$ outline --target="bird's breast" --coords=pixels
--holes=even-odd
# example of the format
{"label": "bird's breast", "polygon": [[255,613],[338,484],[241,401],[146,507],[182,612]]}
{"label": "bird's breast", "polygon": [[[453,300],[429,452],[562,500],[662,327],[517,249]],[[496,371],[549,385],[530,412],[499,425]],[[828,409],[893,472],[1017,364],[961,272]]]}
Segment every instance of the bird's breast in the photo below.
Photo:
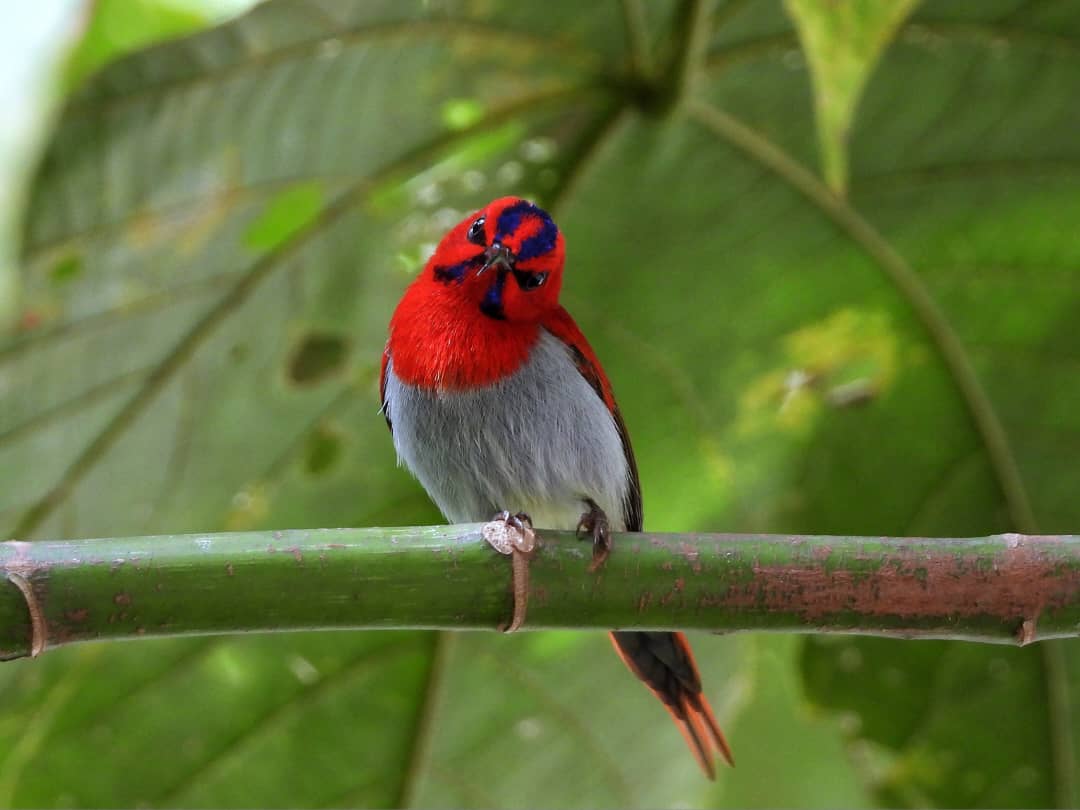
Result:
{"label": "bird's breast", "polygon": [[497,510],[528,511],[538,528],[574,528],[583,510],[583,499],[590,498],[606,511],[615,529],[622,529],[623,506],[630,486],[628,464],[615,420],[602,399],[579,372],[566,345],[543,329],[526,360],[517,370],[491,384],[460,390],[439,389],[405,382],[396,373],[393,353],[387,368],[385,397],[399,459],[413,472],[450,522],[486,521]]}
{"label": "bird's breast", "polygon": [[484,316],[479,309],[479,302],[471,302],[462,296],[457,287],[435,286],[421,278],[408,288],[391,319],[389,345],[397,379],[420,388],[464,390],[492,384],[519,370],[528,359],[539,336],[540,326],[529,323],[513,323]]}

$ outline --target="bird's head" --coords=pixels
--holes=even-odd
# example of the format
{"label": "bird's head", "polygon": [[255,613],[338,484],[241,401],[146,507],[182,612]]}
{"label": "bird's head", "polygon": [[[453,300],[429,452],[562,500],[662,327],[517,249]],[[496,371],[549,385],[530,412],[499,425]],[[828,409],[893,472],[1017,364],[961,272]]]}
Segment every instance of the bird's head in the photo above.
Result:
{"label": "bird's head", "polygon": [[465,306],[473,306],[486,317],[513,322],[536,322],[557,306],[564,261],[564,240],[556,225],[544,210],[521,198],[507,197],[497,199],[460,222],[444,237],[425,267],[424,274],[429,281],[456,290]]}

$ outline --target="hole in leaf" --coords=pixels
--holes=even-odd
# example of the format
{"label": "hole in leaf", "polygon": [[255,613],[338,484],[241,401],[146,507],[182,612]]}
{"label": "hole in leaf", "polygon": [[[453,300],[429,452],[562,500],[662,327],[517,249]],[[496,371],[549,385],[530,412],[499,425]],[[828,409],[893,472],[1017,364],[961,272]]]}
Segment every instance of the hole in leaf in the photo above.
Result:
{"label": "hole in leaf", "polygon": [[299,385],[315,385],[342,372],[348,353],[348,343],[342,336],[330,334],[310,333],[302,338],[293,352],[289,362],[287,372],[290,380]]}
{"label": "hole in leaf", "polygon": [[308,435],[304,455],[304,463],[306,471],[313,476],[321,476],[331,470],[339,460],[343,451],[343,436],[329,426],[321,425]]}

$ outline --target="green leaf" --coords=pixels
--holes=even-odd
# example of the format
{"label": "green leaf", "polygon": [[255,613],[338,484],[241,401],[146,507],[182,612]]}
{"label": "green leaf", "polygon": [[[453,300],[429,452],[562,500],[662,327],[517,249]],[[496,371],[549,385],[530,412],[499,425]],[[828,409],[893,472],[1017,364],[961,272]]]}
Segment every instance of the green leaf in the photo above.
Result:
{"label": "green leaf", "polygon": [[[1076,1],[1036,4],[1007,0],[927,3],[899,25],[868,77],[843,139],[849,182],[841,200],[817,174],[816,100],[796,33],[780,2],[574,4],[275,1],[226,26],[144,52],[107,68],[69,100],[47,152],[27,217],[22,306],[36,325],[0,342],[0,533],[42,537],[439,521],[433,507],[396,461],[378,408],[377,369],[391,309],[433,242],[464,213],[500,194],[534,196],[552,209],[568,240],[565,300],[605,363],[635,442],[650,529],[977,535],[1012,529],[1074,532],[1080,519],[1071,444],[1078,438],[1075,268],[1080,265],[1077,120]],[[707,693],[727,726],[741,767],[707,785],[663,711],[596,636],[435,636],[392,632],[81,647],[0,669],[0,797],[16,805],[584,805],[1073,804],[1076,663],[1068,651],[850,642],[872,676],[843,676],[855,653],[810,644],[797,667],[793,641],[695,638]],[[839,714],[853,754],[842,760],[836,716],[807,715],[794,678],[803,673],[813,704]],[[278,199],[284,225],[253,245],[248,238]],[[864,56],[884,47],[876,26],[844,47]],[[799,783],[774,784],[786,763],[764,755],[775,738]],[[315,185],[322,191],[294,212],[279,195]],[[58,284],[51,271],[75,255],[80,269]],[[797,712],[786,735],[780,705]]]}
{"label": "green leaf", "polygon": [[[842,713],[850,733],[860,741],[854,751],[869,762],[874,788],[882,804],[1015,807],[1033,804],[1044,806],[1063,800],[1063,786],[1069,786],[1072,776],[1061,777],[1060,767],[1073,768],[1072,763],[1055,761],[1075,725],[1066,713],[1075,700],[1074,689],[1057,680],[1076,667],[1076,654],[1058,642],[1038,650],[996,649],[932,642],[917,645],[914,653],[881,641],[853,643],[816,639],[805,648],[802,662],[810,697],[820,705]],[[1040,710],[1031,713],[1027,723],[1016,723],[1010,712],[1002,711],[1002,701],[1014,701],[1017,695],[1027,695]],[[1065,686],[1065,695],[1054,695],[1054,690]]]}
{"label": "green leaf", "polygon": [[841,3],[824,3],[819,0],[785,0],[785,6],[796,24],[812,79],[815,99],[815,112],[823,170],[827,184],[839,194],[845,190],[848,178],[847,139],[857,105],[867,81],[883,51],[905,18],[911,14],[920,0],[851,0]]}
{"label": "green leaf", "polygon": [[268,251],[280,247],[304,229],[312,224],[325,202],[320,184],[312,182],[298,185],[281,192],[269,201],[260,215],[252,221],[245,236],[246,244],[257,251]]}
{"label": "green leaf", "polygon": [[198,0],[99,0],[94,4],[86,31],[68,58],[66,81],[72,86],[77,85],[96,70],[118,57],[154,42],[191,33],[207,26],[211,20],[210,8],[200,10]]}
{"label": "green leaf", "polygon": [[[846,758],[837,733],[838,722],[813,712],[797,682],[790,677],[790,667],[798,658],[801,645],[798,636],[758,634],[745,640],[743,650],[748,659],[747,665],[732,686],[746,688],[745,705],[729,735],[739,739],[737,767],[720,781],[718,797],[710,806],[747,807],[869,807],[873,804]],[[779,776],[770,779],[765,775],[778,772]]]}

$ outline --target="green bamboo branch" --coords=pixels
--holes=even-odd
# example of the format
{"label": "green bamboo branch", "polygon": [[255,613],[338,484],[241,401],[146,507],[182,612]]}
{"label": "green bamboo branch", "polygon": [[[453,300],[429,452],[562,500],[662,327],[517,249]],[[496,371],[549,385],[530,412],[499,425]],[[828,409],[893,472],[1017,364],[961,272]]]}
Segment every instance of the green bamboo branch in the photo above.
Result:
{"label": "green bamboo branch", "polygon": [[[1080,635],[1080,536],[1026,536],[1013,534],[963,539],[640,533],[616,535],[614,552],[599,573],[588,573],[590,546],[568,532],[540,531],[541,546],[531,560],[527,628],[756,630],[859,633],[905,637],[932,637],[1026,644],[1037,639]],[[510,618],[511,564],[480,539],[480,523],[455,526],[287,531],[0,543],[0,660],[18,658],[77,641],[170,635],[353,628],[493,629]]]}

